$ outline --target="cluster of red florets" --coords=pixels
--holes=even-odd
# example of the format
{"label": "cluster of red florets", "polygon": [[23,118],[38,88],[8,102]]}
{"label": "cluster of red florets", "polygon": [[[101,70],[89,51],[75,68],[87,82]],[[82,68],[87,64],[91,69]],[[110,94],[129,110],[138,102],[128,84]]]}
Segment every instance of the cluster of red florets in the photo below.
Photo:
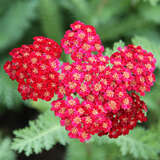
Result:
{"label": "cluster of red florets", "polygon": [[80,103],[81,102],[77,99],[79,98],[74,98],[71,96],[66,98],[68,99],[66,100],[62,100],[60,99],[52,103],[52,110],[55,111],[55,115],[60,117],[61,119],[61,125],[66,127],[65,128],[69,131],[69,136],[72,138],[76,138],[80,139],[81,142],[83,142],[91,137],[91,135],[97,134],[102,132],[106,134],[110,129],[111,127],[111,121],[102,110],[103,110],[103,106],[99,104],[99,105],[88,101],[84,101]]}
{"label": "cluster of red florets", "polygon": [[[58,44],[52,40],[42,37],[35,37],[33,45],[24,45],[20,48],[14,49],[10,53],[14,60],[6,62],[4,68],[12,80],[16,79],[19,83],[18,89],[24,99],[31,99],[36,100],[39,98],[49,101],[56,92],[58,99],[52,102],[52,109],[55,113],[55,115],[61,118],[61,125],[65,127],[69,132],[69,136],[72,138],[78,138],[82,142],[86,141],[93,135],[97,134],[100,136],[107,135],[111,138],[117,138],[118,136],[128,134],[130,130],[134,128],[138,122],[145,122],[147,118],[144,113],[147,112],[147,108],[145,104],[136,93],[140,93],[143,97],[149,90],[155,80],[155,77],[153,73],[156,61],[152,53],[148,53],[139,46],[129,45],[123,48],[118,48],[118,51],[112,54],[110,58],[101,54],[104,50],[99,37],[96,33],[95,28],[78,21],[71,25],[72,30],[68,30],[65,34],[61,42],[62,47],[67,54],[71,54],[71,57],[74,62],[71,64],[66,62],[59,66],[59,60],[62,50]],[[93,52],[99,53],[94,56]]]}
{"label": "cluster of red florets", "polygon": [[19,48],[16,48],[11,51],[10,54],[13,58],[12,61],[7,61],[7,62],[4,66],[4,70],[5,70],[12,80],[16,80],[19,84],[18,86],[18,90],[21,94],[21,95],[24,100],[29,99],[37,100],[39,98],[48,101],[53,97],[58,85],[58,74],[57,70],[59,69],[59,60],[56,58],[59,58],[61,54],[62,50],[60,46],[54,41],[48,38],[42,37],[34,37],[35,42],[31,45],[23,45]]}
{"label": "cluster of red florets", "polygon": [[[110,138],[116,138],[121,135],[125,135],[129,133],[129,131],[136,127],[137,123],[140,122],[145,122],[147,119],[145,112],[147,112],[147,108],[146,104],[142,101],[138,95],[133,92],[130,95],[132,99],[132,103],[130,108],[125,110],[124,109],[120,109],[117,113],[118,114],[108,114],[109,117],[112,122],[112,126],[108,134]],[[100,133],[99,136],[101,136],[105,134],[106,133]]]}
{"label": "cluster of red florets", "polygon": [[[79,138],[82,142],[88,139],[93,135],[96,134],[100,135],[109,134],[109,137],[115,138],[123,134],[127,134],[129,130],[136,126],[138,121],[145,121],[146,119],[144,112],[146,111],[146,107],[144,102],[140,101],[139,96],[133,93],[128,93],[128,85],[125,84],[130,82],[132,80],[130,70],[124,67],[120,66],[115,66],[111,67],[107,66],[109,58],[100,54],[95,55],[91,55],[85,58],[85,61],[81,62],[65,63],[61,66],[61,72],[59,75],[59,79],[60,83],[58,88],[57,93],[59,100],[52,102],[52,110],[54,110],[56,115],[60,117],[62,123],[66,128],[69,132],[69,137]],[[73,96],[78,96],[81,101],[81,103],[76,99],[73,98]],[[65,94],[67,100],[62,100]]]}
{"label": "cluster of red florets", "polygon": [[129,45],[122,48],[118,48],[118,51],[112,54],[111,58],[110,59],[112,64],[117,67],[124,68],[125,68],[128,73],[124,72],[124,74],[129,75],[128,77],[129,81],[126,81],[125,84],[128,91],[132,90],[133,91],[137,91],[135,92],[140,93],[141,96],[144,96],[146,91],[147,92],[150,91],[150,88],[155,80],[155,76],[153,72],[155,70],[155,66],[156,60],[151,52],[148,52],[140,47],[140,46],[137,47],[133,45]]}
{"label": "cluster of red florets", "polygon": [[61,45],[63,48],[66,54],[71,54],[72,59],[76,61],[82,61],[84,57],[89,54],[89,55],[93,53],[94,52],[101,53],[104,51],[104,47],[101,45],[101,41],[99,36],[100,35],[96,34],[96,31],[94,27],[90,25],[86,25],[83,23],[79,21],[75,22],[76,23],[71,24],[71,29],[73,30],[67,30],[65,34],[63,39],[61,41]]}

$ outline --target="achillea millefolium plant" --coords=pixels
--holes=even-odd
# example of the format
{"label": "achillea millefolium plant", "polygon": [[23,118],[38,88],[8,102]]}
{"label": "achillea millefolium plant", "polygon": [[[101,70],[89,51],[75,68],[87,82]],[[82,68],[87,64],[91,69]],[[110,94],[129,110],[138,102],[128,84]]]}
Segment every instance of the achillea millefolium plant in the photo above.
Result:
{"label": "achillea millefolium plant", "polygon": [[[67,30],[60,44],[51,39],[40,36],[34,37],[34,42],[30,45],[22,45],[21,47],[13,49],[10,53],[12,60],[5,62],[4,69],[11,79],[18,81],[18,88],[23,100],[31,99],[34,101],[41,99],[49,102],[56,94],[57,98],[53,100],[51,109],[60,119],[60,124],[65,127],[70,138],[76,138],[80,140],[80,142],[84,142],[90,139],[92,135],[107,136],[110,138],[116,138],[122,135],[127,135],[129,131],[136,127],[138,122],[144,122],[148,119],[146,118],[147,106],[140,96],[145,96],[145,92],[150,92],[151,87],[155,81],[155,77],[154,73],[156,60],[153,54],[145,50],[141,46],[137,46],[130,44],[123,47],[119,46],[115,52],[110,57],[103,55],[104,49],[99,36],[93,26],[84,24],[78,20],[71,25],[71,30]],[[60,62],[62,50],[67,54],[70,54],[72,60],[71,63],[67,62]]]}

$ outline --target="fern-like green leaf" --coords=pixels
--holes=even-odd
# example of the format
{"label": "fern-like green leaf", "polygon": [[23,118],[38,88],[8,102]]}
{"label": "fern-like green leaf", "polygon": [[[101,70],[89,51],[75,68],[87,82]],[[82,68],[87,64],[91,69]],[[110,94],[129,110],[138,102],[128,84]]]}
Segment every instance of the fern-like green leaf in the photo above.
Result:
{"label": "fern-like green leaf", "polygon": [[132,39],[132,43],[135,45],[140,45],[142,48],[147,50],[148,51],[153,53],[157,61],[156,65],[159,69],[160,67],[160,62],[159,64],[160,60],[160,45],[155,43],[154,42],[150,40],[145,37],[140,36],[136,36]]}
{"label": "fern-like green leaf", "polygon": [[113,143],[117,144],[120,148],[122,155],[124,156],[128,154],[131,154],[134,158],[138,159],[137,158],[148,160],[157,160],[158,158],[158,154],[160,146],[159,141],[160,140],[158,130],[157,132],[150,129],[151,130],[145,130],[142,128],[135,128],[129,135],[123,136],[118,137],[120,138],[114,139],[110,139],[106,136],[101,137],[95,136],[88,142],[90,143],[94,143],[102,145],[102,144],[109,143]]}
{"label": "fern-like green leaf", "polygon": [[0,142],[0,160],[16,160],[16,155],[10,148],[11,142],[10,138],[4,138],[2,139],[1,137]]}
{"label": "fern-like green leaf", "polygon": [[80,143],[78,140],[78,142],[75,140],[68,145],[67,149],[66,160],[100,160],[132,160],[132,156],[126,155],[128,156],[122,156],[122,155],[119,148],[116,144],[112,143],[112,144],[107,143],[99,145],[95,143]]}
{"label": "fern-like green leaf", "polygon": [[158,132],[154,130],[154,133],[152,129],[148,130],[145,130],[141,128],[137,128],[133,130],[130,135],[126,136],[124,136],[120,137],[116,143],[120,146],[122,154],[124,155],[128,153],[132,154],[135,158],[142,158],[147,160],[154,159],[154,160],[158,159],[158,155],[160,146],[159,142],[160,140]]}
{"label": "fern-like green leaf", "polygon": [[58,142],[65,146],[66,142],[67,144],[69,140],[67,133],[64,128],[60,126],[59,119],[55,118],[54,114],[50,111],[46,111],[46,112],[39,116],[37,120],[31,121],[29,123],[29,127],[15,131],[14,132],[15,137],[12,144],[12,149],[16,150],[19,152],[20,152],[24,151],[27,156],[28,156],[33,153],[38,153],[42,152],[42,149],[44,149],[48,150],[52,148],[54,144],[55,144]]}
{"label": "fern-like green leaf", "polygon": [[16,42],[22,36],[24,32],[30,25],[30,19],[31,21],[34,17],[35,19],[35,11],[38,1],[36,0],[24,0],[22,1],[16,1],[13,3],[11,3],[11,6],[5,14],[0,20],[0,41],[0,49],[3,49]]}

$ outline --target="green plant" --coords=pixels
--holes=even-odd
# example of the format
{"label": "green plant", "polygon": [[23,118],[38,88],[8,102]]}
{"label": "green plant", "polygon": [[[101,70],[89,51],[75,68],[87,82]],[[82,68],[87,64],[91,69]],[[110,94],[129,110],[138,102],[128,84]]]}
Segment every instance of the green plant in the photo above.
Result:
{"label": "green plant", "polygon": [[[39,112],[38,118],[29,122],[29,125],[23,129],[14,130],[14,139],[6,138],[1,138],[0,143],[1,152],[0,155],[0,160],[1,158],[8,160],[16,159],[15,153],[9,149],[12,140],[11,148],[20,153],[24,151],[27,156],[36,153],[40,153],[44,150],[49,150],[57,143],[67,146],[66,160],[78,159],[95,160],[102,159],[103,160],[111,159],[130,160],[135,159],[139,160],[143,159],[150,160],[159,160],[160,144],[159,136],[160,130],[159,125],[160,123],[159,114],[160,78],[159,72],[160,70],[160,33],[159,29],[160,21],[159,17],[160,11],[160,7],[159,0],[119,0],[118,5],[116,0],[84,0],[80,1],[76,0],[22,0],[24,1],[17,0],[13,1],[7,0],[0,3],[0,76],[0,112],[2,115],[5,111],[9,112],[8,109],[22,112],[18,109],[25,105],[25,107],[33,108]],[[69,139],[66,132],[63,127],[60,126],[59,121],[49,110],[50,106],[50,102],[46,103],[42,101],[35,102],[29,101],[23,102],[17,90],[17,84],[7,78],[7,76],[2,69],[5,61],[8,59],[8,52],[11,47],[14,48],[24,43],[29,43],[33,40],[30,39],[37,34],[46,36],[55,39],[59,42],[69,24],[76,20],[80,20],[88,24],[94,25],[103,42],[105,49],[105,55],[111,56],[117,49],[117,47],[132,43],[136,45],[140,45],[145,49],[153,53],[157,59],[155,75],[156,73],[156,82],[151,91],[152,94],[147,94],[143,99],[147,104],[149,108],[148,117],[148,122],[143,125],[140,125],[128,135],[120,137],[117,139],[110,139],[105,136],[100,137],[94,136],[89,142],[82,144],[75,140]],[[65,61],[71,58],[66,56],[60,60]],[[2,127],[1,132],[5,133]]]}

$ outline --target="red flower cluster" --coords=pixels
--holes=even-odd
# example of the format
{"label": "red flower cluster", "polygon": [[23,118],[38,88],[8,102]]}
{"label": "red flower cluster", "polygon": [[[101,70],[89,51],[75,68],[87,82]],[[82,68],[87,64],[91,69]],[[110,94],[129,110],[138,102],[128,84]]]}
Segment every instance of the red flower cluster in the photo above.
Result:
{"label": "red flower cluster", "polygon": [[[112,127],[108,133],[110,138],[116,138],[121,135],[125,135],[129,133],[129,129],[130,130],[137,126],[137,122],[145,122],[147,119],[146,115],[145,117],[145,112],[147,112],[147,108],[146,104],[142,101],[141,101],[139,96],[137,94],[133,93],[130,94],[132,101],[131,108],[125,110],[121,108],[117,114],[109,114],[110,119],[112,122]],[[106,133],[100,133],[99,136],[101,136],[105,134]]]}
{"label": "red flower cluster", "polygon": [[97,134],[102,132],[106,134],[110,129],[111,127],[111,120],[106,116],[105,112],[102,111],[103,107],[102,105],[95,104],[91,102],[87,101],[79,102],[78,98],[74,98],[70,96],[71,97],[67,97],[67,101],[63,100],[58,100],[53,102],[52,105],[53,105],[52,110],[55,111],[55,115],[60,117],[61,119],[61,125],[66,127],[65,128],[69,131],[69,136],[72,138],[76,138],[80,139],[81,142],[83,142],[91,137],[91,135]]}
{"label": "red flower cluster", "polygon": [[[36,100],[40,98],[49,102],[56,92],[58,99],[52,102],[52,109],[55,113],[55,115],[61,118],[61,125],[65,127],[69,132],[69,136],[72,138],[78,138],[82,142],[88,140],[92,135],[97,134],[100,136],[107,135],[111,138],[117,138],[118,136],[128,134],[130,130],[134,128],[138,122],[145,122],[147,119],[145,115],[147,108],[145,104],[136,93],[140,93],[143,97],[146,91],[150,91],[150,88],[155,80],[155,77],[153,73],[156,61],[152,53],[145,51],[139,46],[129,45],[123,48],[119,48],[110,58],[102,54],[104,49],[94,27],[77,21],[71,25],[72,30],[68,30],[65,34],[61,42],[62,47],[67,54],[71,54],[71,58],[75,61],[72,64],[64,63],[60,66],[58,58],[60,57],[62,50],[60,46],[54,41],[43,37],[35,37],[33,45],[24,45],[20,48],[13,49],[10,53],[14,60],[6,62],[4,68],[12,80],[16,79],[19,83],[18,89],[24,99],[31,99]],[[91,54],[98,51],[97,55]]]}
{"label": "red flower cluster", "polygon": [[125,84],[128,91],[133,90],[131,91],[136,91],[136,92],[141,94],[141,96],[144,96],[146,91],[147,92],[150,91],[150,88],[155,80],[155,76],[153,73],[154,69],[155,71],[155,66],[156,60],[151,52],[148,53],[145,49],[144,51],[140,46],[137,47],[133,45],[129,45],[122,48],[118,48],[118,51],[112,54],[111,59],[110,57],[111,62],[114,66],[122,68],[122,67],[126,69],[126,72],[123,73],[129,78],[126,78],[130,80],[128,81],[126,81]]}
{"label": "red flower cluster", "polygon": [[91,135],[98,134],[99,136],[106,135],[108,134],[110,138],[116,138],[121,135],[125,135],[129,133],[129,130],[133,129],[136,125],[138,121],[142,122],[146,122],[147,118],[144,113],[148,110],[144,102],[139,99],[139,96],[134,93],[131,93],[132,103],[132,107],[128,109],[124,110],[122,107],[117,113],[114,113],[110,111],[107,112],[104,105],[102,103],[98,102],[97,103],[84,100],[84,101],[80,103],[78,99],[78,98],[69,97],[68,96],[67,101],[61,99],[57,100],[52,103],[52,109],[55,113],[55,115],[60,117],[61,119],[61,125],[66,127],[65,128],[69,131],[69,136],[72,138],[76,138],[80,139],[81,143],[91,138]]}
{"label": "red flower cluster", "polygon": [[7,62],[4,66],[4,70],[5,70],[12,80],[16,80],[19,84],[18,87],[18,91],[20,92],[23,99],[31,99],[36,100],[39,98],[49,101],[53,97],[58,85],[58,74],[57,70],[59,69],[59,60],[56,58],[59,58],[61,54],[62,50],[60,46],[54,41],[48,38],[40,37],[34,37],[35,42],[31,45],[23,45],[19,48],[16,48],[11,51],[10,54],[13,58],[12,61],[7,61]]}
{"label": "red flower cluster", "polygon": [[100,35],[96,34],[96,31],[94,27],[90,25],[86,25],[83,23],[79,21],[74,22],[76,23],[71,24],[71,30],[66,31],[66,32],[63,39],[61,41],[61,45],[64,50],[66,54],[71,54],[72,59],[76,61],[82,61],[85,56],[94,52],[102,53],[104,51],[104,47],[101,45],[101,41],[99,36]]}
{"label": "red flower cluster", "polygon": [[[133,93],[129,93],[127,90],[126,82],[130,82],[132,80],[130,71],[126,68],[122,66],[114,66],[111,68],[107,66],[109,58],[100,54],[96,55],[91,55],[85,58],[85,61],[81,62],[75,62],[71,64],[67,63],[64,63],[61,68],[61,72],[59,75],[59,79],[60,83],[58,88],[57,93],[59,100],[52,102],[52,110],[54,110],[56,115],[60,117],[62,123],[66,128],[69,132],[69,136],[75,138],[79,138],[82,142],[88,139],[93,135],[96,134],[100,135],[109,134],[109,136],[115,138],[122,134],[128,133],[130,129],[136,126],[138,120],[145,121],[146,119],[143,112],[146,111],[146,107],[144,103],[140,100],[138,96]],[[80,103],[77,99],[73,99],[73,95],[78,96],[82,102]],[[65,96],[63,95],[67,96],[67,100],[60,100]],[[78,120],[77,124],[74,120]],[[87,118],[87,121],[84,120]]]}

